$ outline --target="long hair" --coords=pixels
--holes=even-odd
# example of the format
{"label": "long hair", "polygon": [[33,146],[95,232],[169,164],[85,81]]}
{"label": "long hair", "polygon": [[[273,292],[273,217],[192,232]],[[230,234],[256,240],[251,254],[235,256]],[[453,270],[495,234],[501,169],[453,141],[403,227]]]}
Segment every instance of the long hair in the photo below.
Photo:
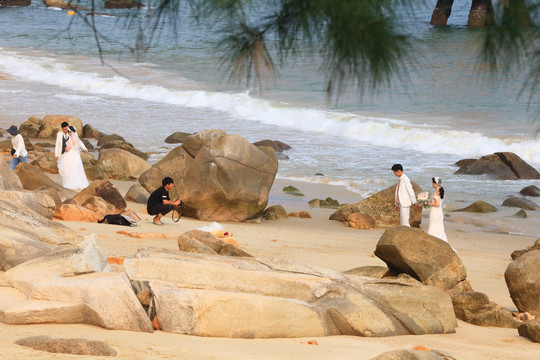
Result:
{"label": "long hair", "polygon": [[439,195],[442,201],[443,198],[444,200],[444,195],[445,191],[443,187],[441,186],[442,182],[439,177],[434,177],[433,179],[432,177],[432,182],[437,184],[439,187]]}

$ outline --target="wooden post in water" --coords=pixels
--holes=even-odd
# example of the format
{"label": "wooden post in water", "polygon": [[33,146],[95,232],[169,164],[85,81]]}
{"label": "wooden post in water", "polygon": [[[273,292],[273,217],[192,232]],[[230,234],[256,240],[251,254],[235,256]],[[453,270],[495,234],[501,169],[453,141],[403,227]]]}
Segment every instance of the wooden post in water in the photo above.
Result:
{"label": "wooden post in water", "polygon": [[432,14],[430,24],[439,26],[443,25],[447,25],[448,18],[450,17],[452,7],[454,0],[438,0]]}
{"label": "wooden post in water", "polygon": [[467,27],[482,27],[487,26],[494,25],[495,22],[494,17],[494,12],[492,2],[491,0],[473,0],[472,3],[468,19]]}

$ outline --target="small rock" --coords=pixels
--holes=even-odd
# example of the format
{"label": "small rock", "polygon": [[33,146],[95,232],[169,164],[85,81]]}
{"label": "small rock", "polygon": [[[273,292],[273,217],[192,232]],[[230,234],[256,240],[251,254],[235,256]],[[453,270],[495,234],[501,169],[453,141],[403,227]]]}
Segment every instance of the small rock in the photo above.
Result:
{"label": "small rock", "polygon": [[482,201],[477,201],[472,204],[466,207],[461,209],[455,210],[453,211],[459,212],[457,211],[465,212],[484,213],[495,212],[497,211],[496,207],[486,202]]}
{"label": "small rock", "polygon": [[298,212],[293,212],[288,214],[289,217],[304,218],[312,218],[309,212],[305,211],[302,211]]}
{"label": "small rock", "polygon": [[58,353],[78,355],[97,356],[116,356],[117,354],[116,350],[104,342],[77,338],[65,339],[67,338],[53,338],[46,336],[34,336],[21,339],[16,341],[16,344],[22,346],[31,348],[37,350],[53,353]]}
{"label": "small rock", "polygon": [[540,207],[539,205],[532,201],[524,198],[515,197],[512,197],[505,199],[502,204],[502,206],[511,207],[517,207],[526,210],[538,210]]}
{"label": "small rock", "polygon": [[538,186],[531,185],[522,189],[520,192],[521,195],[535,197],[540,197],[540,188],[536,187]]}

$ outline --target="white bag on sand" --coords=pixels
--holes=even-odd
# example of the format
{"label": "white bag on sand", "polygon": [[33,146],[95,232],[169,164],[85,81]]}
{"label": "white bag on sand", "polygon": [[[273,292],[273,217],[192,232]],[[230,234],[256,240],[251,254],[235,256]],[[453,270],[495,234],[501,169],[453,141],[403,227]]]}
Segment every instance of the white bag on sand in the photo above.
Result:
{"label": "white bag on sand", "polygon": [[206,226],[201,227],[196,230],[200,230],[208,232],[213,233],[214,233],[221,230],[222,232],[224,229],[224,227],[220,224],[216,222],[212,222],[212,223]]}

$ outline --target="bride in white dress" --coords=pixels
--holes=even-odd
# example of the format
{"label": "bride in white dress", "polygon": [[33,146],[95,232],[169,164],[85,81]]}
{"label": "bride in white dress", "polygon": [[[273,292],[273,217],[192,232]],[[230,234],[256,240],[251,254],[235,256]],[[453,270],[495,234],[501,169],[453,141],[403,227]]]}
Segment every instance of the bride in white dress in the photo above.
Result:
{"label": "bride in white dress", "polygon": [[80,140],[76,132],[76,129],[70,125],[68,129],[69,139],[66,144],[65,153],[60,157],[58,165],[59,170],[62,180],[62,186],[69,189],[78,190],[86,188],[89,184],[85,174],[80,154],[81,149],[88,153],[88,151],[84,144]]}
{"label": "bride in white dress", "polygon": [[442,208],[444,196],[444,188],[442,188],[440,178],[436,177],[432,179],[432,185],[435,190],[434,195],[433,193],[432,201],[427,204],[430,205],[429,221],[428,234],[436,237],[448,242],[447,237],[445,233],[444,226],[444,216]]}

